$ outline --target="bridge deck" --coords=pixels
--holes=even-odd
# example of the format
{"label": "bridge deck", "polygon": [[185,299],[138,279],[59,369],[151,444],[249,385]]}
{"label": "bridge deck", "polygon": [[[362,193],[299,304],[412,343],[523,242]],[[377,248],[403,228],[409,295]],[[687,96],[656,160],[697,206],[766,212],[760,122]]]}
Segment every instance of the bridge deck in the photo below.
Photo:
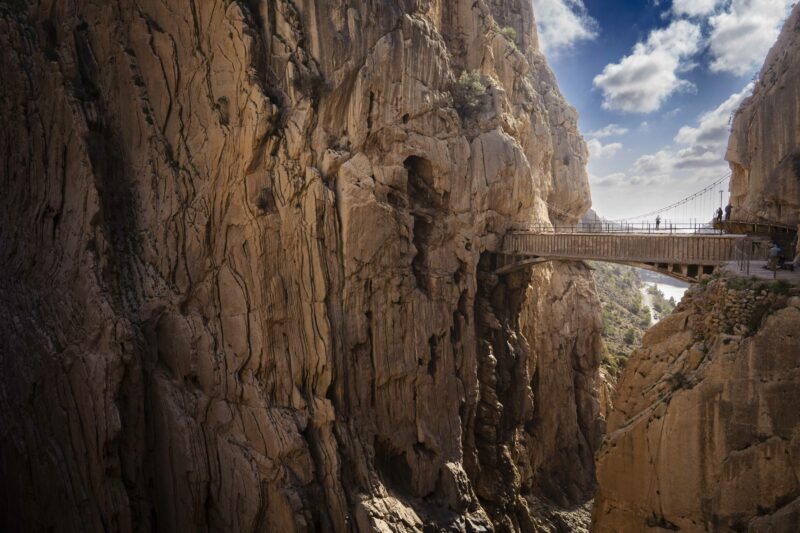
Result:
{"label": "bridge deck", "polygon": [[676,234],[660,235],[610,234],[596,233],[574,234],[548,234],[512,233],[505,236],[502,248],[503,253],[509,254],[542,257],[554,257],[635,262],[650,262],[679,263],[705,265],[720,265],[737,259],[737,247],[747,242],[747,237],[742,235],[684,235]]}
{"label": "bridge deck", "polygon": [[[746,255],[749,260],[753,255],[752,240],[744,235],[682,234],[644,234],[574,233],[536,233],[516,232],[505,235],[501,251],[506,256],[498,271],[507,272],[524,265],[550,259],[573,260],[593,260],[640,265],[654,268],[682,279],[691,279],[702,273],[730,262],[740,260]],[[679,264],[688,268],[678,268]]]}

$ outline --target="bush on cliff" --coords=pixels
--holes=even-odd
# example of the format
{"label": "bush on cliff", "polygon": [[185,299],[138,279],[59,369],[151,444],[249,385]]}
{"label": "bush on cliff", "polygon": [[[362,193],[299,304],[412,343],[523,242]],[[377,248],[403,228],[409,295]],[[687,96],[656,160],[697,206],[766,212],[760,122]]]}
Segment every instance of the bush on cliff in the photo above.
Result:
{"label": "bush on cliff", "polygon": [[482,81],[480,73],[476,70],[464,71],[453,84],[450,91],[453,98],[454,106],[462,117],[468,116],[474,113],[481,107],[482,99],[486,92],[486,86]]}

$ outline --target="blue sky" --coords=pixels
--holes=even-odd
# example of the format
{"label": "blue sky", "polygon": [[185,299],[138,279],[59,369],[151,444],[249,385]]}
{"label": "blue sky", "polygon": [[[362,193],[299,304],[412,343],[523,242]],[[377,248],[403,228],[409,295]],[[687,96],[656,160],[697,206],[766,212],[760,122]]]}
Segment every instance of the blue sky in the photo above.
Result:
{"label": "blue sky", "polygon": [[[594,207],[602,215],[614,219],[641,213],[668,204],[703,187],[729,171],[724,158],[731,114],[752,89],[751,81],[761,66],[794,0],[533,0],[541,45],[568,101],[577,108],[581,116],[579,126],[591,150],[589,169]],[[708,218],[704,211],[683,215]]]}

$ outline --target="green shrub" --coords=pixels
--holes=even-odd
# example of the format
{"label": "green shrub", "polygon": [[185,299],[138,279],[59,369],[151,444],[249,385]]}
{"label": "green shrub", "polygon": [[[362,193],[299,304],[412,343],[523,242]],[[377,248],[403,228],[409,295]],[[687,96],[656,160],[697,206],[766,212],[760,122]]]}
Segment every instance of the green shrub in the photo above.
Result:
{"label": "green shrub", "polygon": [[786,295],[790,292],[792,285],[788,282],[784,280],[778,280],[777,282],[771,283],[769,288],[766,290],[777,294]]}
{"label": "green shrub", "polygon": [[482,102],[482,98],[486,92],[486,86],[482,81],[480,72],[476,70],[462,72],[458,79],[454,82],[451,88],[451,94],[453,98],[455,107],[463,117],[472,114],[480,108]]}
{"label": "green shrub", "polygon": [[634,329],[633,328],[629,328],[625,333],[624,337],[623,339],[626,344],[631,345],[635,342],[636,338],[636,333]]}
{"label": "green shrub", "polygon": [[511,41],[516,41],[517,35],[516,30],[512,27],[507,27],[500,28],[499,34]]}
{"label": "green shrub", "polygon": [[516,30],[512,27],[504,27],[501,29],[497,30],[500,35],[506,39],[506,40],[511,46],[515,51],[519,51],[516,42],[517,34]]}
{"label": "green shrub", "polygon": [[750,278],[735,278],[729,279],[726,283],[727,288],[739,291],[746,290],[752,288],[755,282],[756,282],[756,278],[752,277]]}

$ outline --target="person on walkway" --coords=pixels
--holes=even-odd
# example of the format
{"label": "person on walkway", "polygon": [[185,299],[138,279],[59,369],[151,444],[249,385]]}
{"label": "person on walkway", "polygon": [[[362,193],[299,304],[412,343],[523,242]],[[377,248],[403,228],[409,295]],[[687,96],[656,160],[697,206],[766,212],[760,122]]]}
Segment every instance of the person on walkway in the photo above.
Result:
{"label": "person on walkway", "polygon": [[722,208],[721,207],[716,210],[716,221],[718,222],[722,222],[722,218],[723,214]]}
{"label": "person on walkway", "polygon": [[655,220],[655,226],[656,230],[659,230],[661,219],[660,215],[658,215]]}
{"label": "person on walkway", "polygon": [[725,207],[725,221],[727,222],[731,221],[730,220],[732,208],[732,206],[733,205],[729,204]]}
{"label": "person on walkway", "polygon": [[776,241],[773,241],[773,245],[769,253],[767,267],[770,270],[774,272],[780,268],[780,259],[782,252],[781,248]]}

